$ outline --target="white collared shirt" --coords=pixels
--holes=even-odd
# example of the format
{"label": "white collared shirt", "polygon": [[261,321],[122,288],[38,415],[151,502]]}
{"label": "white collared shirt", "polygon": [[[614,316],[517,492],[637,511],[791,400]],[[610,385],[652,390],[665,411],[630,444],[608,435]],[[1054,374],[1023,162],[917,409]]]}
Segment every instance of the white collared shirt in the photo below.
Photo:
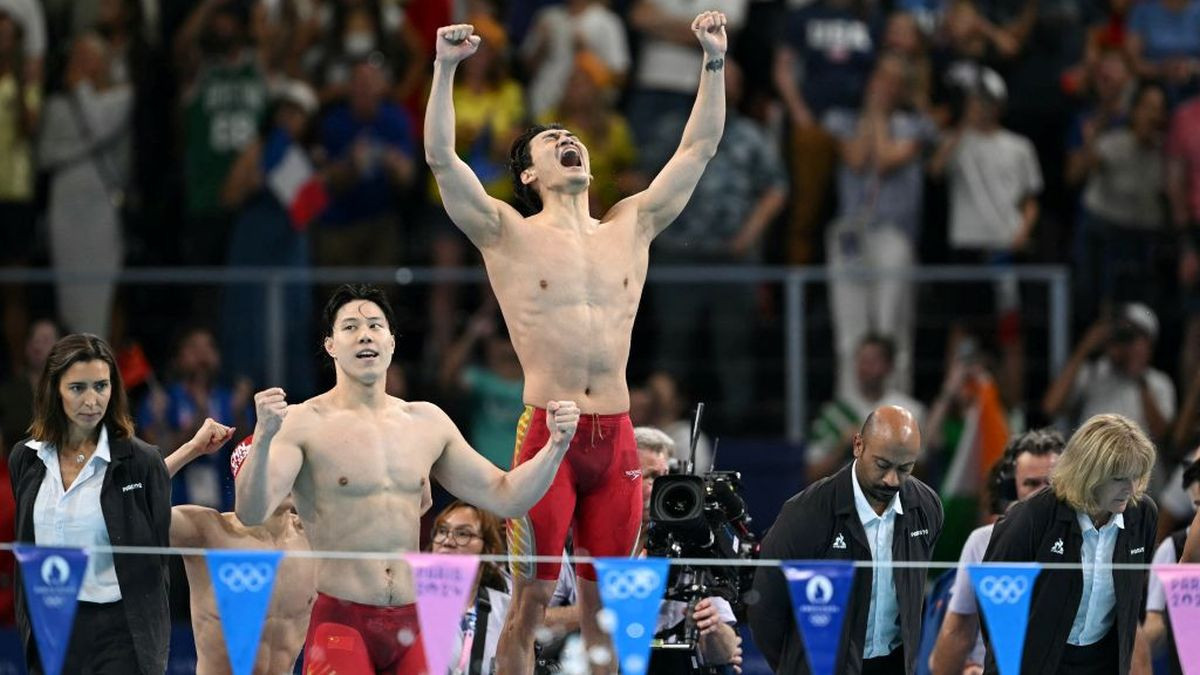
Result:
{"label": "white collared shirt", "polygon": [[[889,655],[900,642],[899,610],[894,581],[894,576],[890,566],[876,564],[872,569],[872,589],[869,608],[863,658],[870,659]],[[872,559],[877,563],[889,563],[893,560],[892,547],[896,515],[903,515],[898,492],[892,498],[882,516],[876,513],[868,501],[857,479],[856,459],[851,468],[856,510],[865,531],[872,554]]]}
{"label": "white collared shirt", "polygon": [[1068,644],[1079,646],[1091,645],[1103,639],[1113,625],[1115,617],[1115,591],[1111,567],[1100,567],[1111,564],[1119,529],[1124,529],[1123,513],[1113,514],[1109,521],[1097,531],[1091,519],[1087,514],[1077,512],[1077,520],[1083,535],[1081,554],[1083,581],[1083,590],[1075,618],[1068,639]]}
{"label": "white collared shirt", "polygon": [[[106,547],[111,544],[100,501],[101,491],[111,456],[107,431],[102,426],[96,449],[69,489],[64,490],[56,446],[38,441],[30,441],[26,444],[34,450],[47,469],[34,504],[34,525],[35,543],[40,546],[91,547]],[[89,551],[88,563],[78,597],[80,601],[96,603],[112,603],[120,600],[121,596],[112,553]]]}

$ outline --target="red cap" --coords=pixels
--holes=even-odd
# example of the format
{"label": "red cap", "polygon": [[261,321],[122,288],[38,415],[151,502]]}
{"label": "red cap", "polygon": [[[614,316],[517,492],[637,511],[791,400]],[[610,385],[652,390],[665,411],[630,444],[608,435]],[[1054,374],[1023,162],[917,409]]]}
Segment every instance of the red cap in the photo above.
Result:
{"label": "red cap", "polygon": [[233,450],[231,454],[230,465],[232,475],[235,479],[248,456],[253,442],[253,436],[251,435],[242,440]]}

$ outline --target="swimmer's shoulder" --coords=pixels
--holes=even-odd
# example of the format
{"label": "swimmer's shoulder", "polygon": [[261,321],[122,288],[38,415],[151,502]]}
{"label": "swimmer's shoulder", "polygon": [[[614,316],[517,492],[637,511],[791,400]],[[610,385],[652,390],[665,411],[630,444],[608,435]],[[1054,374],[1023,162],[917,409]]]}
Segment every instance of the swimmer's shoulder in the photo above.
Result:
{"label": "swimmer's shoulder", "polygon": [[285,423],[291,422],[293,426],[304,425],[332,412],[333,408],[327,392],[288,406]]}
{"label": "swimmer's shoulder", "polygon": [[424,421],[439,421],[449,419],[448,415],[438,406],[432,402],[424,401],[411,401],[394,398],[392,399],[393,409],[402,414],[409,416],[415,420]]}
{"label": "swimmer's shoulder", "polygon": [[413,422],[438,428],[445,432],[449,432],[456,428],[451,418],[444,410],[434,403],[426,401],[402,401],[396,399],[401,405],[402,414]]}

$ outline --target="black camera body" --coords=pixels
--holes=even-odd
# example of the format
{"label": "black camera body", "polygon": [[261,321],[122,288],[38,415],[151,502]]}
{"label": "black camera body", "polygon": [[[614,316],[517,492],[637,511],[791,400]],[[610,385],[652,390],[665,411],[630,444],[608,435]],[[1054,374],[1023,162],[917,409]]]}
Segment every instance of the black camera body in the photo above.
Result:
{"label": "black camera body", "polygon": [[[740,494],[740,474],[732,471],[715,471],[701,476],[675,472],[656,479],[650,499],[646,552],[648,556],[681,559],[745,560],[758,557],[760,544],[749,528],[750,518]],[[684,621],[656,635],[652,644],[651,673],[683,673],[724,672],[708,670],[699,665],[699,633],[691,617],[697,603],[708,597],[719,596],[728,601],[738,616],[744,615],[742,596],[751,587],[755,568],[750,566],[710,564],[672,564],[663,601],[685,602]]]}

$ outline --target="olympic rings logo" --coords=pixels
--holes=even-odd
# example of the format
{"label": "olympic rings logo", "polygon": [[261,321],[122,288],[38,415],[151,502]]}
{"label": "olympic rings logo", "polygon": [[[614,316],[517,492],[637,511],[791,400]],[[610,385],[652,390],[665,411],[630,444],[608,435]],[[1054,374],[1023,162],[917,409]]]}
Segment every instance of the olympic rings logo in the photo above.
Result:
{"label": "olympic rings logo", "polygon": [[221,583],[231,591],[237,593],[261,591],[271,580],[274,575],[270,565],[263,563],[254,564],[250,563],[227,563],[220,566],[218,570],[218,576]]}
{"label": "olympic rings logo", "polygon": [[1024,577],[1005,576],[985,576],[980,583],[980,593],[996,604],[1014,604],[1022,598],[1028,589],[1028,580]]}
{"label": "olympic rings logo", "polygon": [[606,573],[603,579],[603,587],[608,597],[615,600],[632,599],[646,599],[657,589],[661,581],[660,575],[655,571],[648,569],[637,569],[625,571],[612,570]]}

